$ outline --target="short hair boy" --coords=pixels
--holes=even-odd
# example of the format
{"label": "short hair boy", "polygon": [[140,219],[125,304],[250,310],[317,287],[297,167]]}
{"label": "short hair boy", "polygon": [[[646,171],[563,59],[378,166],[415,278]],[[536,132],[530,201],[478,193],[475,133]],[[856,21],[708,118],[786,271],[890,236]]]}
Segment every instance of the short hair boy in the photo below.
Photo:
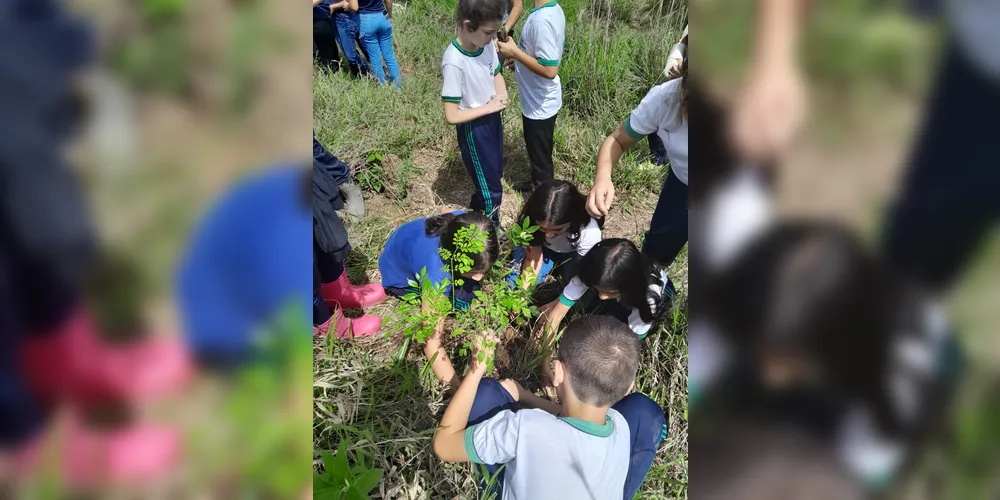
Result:
{"label": "short hair boy", "polygon": [[[658,445],[665,436],[665,416],[660,406],[642,394],[631,394],[639,362],[639,341],[625,324],[607,315],[577,318],[568,325],[559,343],[559,354],[554,364],[553,382],[562,404],[558,406],[529,394],[517,387],[512,394],[494,379],[482,379],[486,366],[475,361],[446,410],[434,440],[434,452],[444,461],[482,463],[497,487],[503,489],[500,498],[633,498],[652,462]],[[518,400],[537,408],[516,410]]]}

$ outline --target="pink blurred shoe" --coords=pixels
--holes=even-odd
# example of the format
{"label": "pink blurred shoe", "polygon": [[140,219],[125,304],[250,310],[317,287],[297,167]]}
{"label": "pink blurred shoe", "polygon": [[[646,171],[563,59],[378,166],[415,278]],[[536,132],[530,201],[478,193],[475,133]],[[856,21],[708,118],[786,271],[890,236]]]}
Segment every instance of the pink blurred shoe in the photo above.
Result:
{"label": "pink blurred shoe", "polygon": [[94,322],[86,309],[81,308],[54,332],[43,337],[26,340],[22,346],[21,357],[24,373],[32,388],[42,397],[49,400],[69,398],[74,401],[87,402],[121,398],[136,399],[161,396],[178,388],[188,381],[193,372],[192,363],[185,348],[179,339],[151,338],[120,345],[110,345],[98,335]]}
{"label": "pink blurred shoe", "polygon": [[383,319],[376,315],[366,315],[356,318],[349,318],[343,315],[343,310],[338,303],[334,302],[332,306],[333,314],[323,325],[314,326],[313,335],[329,335],[332,330],[336,339],[341,339],[362,338],[370,336],[378,332]]}
{"label": "pink blurred shoe", "polygon": [[320,293],[322,298],[332,309],[338,304],[345,309],[356,309],[374,306],[387,298],[384,289],[380,284],[372,284],[357,286],[350,283],[346,269],[338,279],[332,282],[322,284]]}
{"label": "pink blurred shoe", "polygon": [[175,469],[180,457],[180,437],[178,432],[169,427],[150,425],[132,425],[119,429],[101,430],[89,428],[82,422],[76,421],[71,424],[66,435],[66,448],[63,456],[64,472],[68,483],[75,487],[88,487],[110,483],[140,484],[162,478]]}

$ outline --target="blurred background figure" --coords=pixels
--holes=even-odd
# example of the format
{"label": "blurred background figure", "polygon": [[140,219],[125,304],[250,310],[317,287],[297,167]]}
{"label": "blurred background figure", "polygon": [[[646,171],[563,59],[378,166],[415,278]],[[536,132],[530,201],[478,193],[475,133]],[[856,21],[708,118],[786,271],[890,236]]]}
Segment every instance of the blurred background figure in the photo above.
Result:
{"label": "blurred background figure", "polygon": [[[311,462],[307,276],[283,272],[283,267],[306,260],[309,249],[294,246],[311,228],[306,217],[311,196],[306,167],[291,167],[306,150],[305,133],[311,127],[310,62],[300,21],[308,14],[272,1],[230,2],[75,2],[7,0],[0,3],[0,176],[0,434],[0,482],[6,498],[61,497],[81,492],[101,495],[113,492],[180,497],[266,495],[288,498],[308,489]],[[249,338],[260,351],[222,379],[195,370],[191,354],[244,352]],[[189,293],[201,299],[196,305],[172,302],[170,285],[178,268]],[[251,175],[213,203],[216,193],[252,165],[280,165]],[[293,211],[297,200],[303,224],[289,224]],[[241,302],[243,317],[219,305]],[[267,428],[268,446],[251,444]],[[208,321],[188,321],[213,306]],[[299,304],[291,303],[289,288],[301,291]],[[230,450],[242,446],[256,449],[233,457]],[[208,246],[225,252],[202,252]]]}
{"label": "blurred background figure", "polygon": [[[721,408],[806,430],[836,453],[841,463],[872,492],[891,492],[937,498],[992,497],[998,494],[992,478],[999,469],[996,384],[1000,344],[989,325],[995,324],[995,292],[963,272],[971,265],[987,276],[996,274],[995,249],[984,243],[1000,209],[1000,181],[989,166],[988,131],[995,129],[1000,93],[996,32],[984,27],[1000,21],[1000,4],[989,2],[949,2],[944,9],[949,32],[914,23],[895,4],[856,2],[831,4],[776,0],[742,3],[725,14],[708,4],[695,13],[707,41],[696,69],[715,100],[729,110],[716,141],[702,141],[707,125],[692,110],[692,214],[707,219],[705,235],[692,234],[691,265],[705,273],[692,278],[692,320],[690,347],[692,430]],[[742,206],[731,176],[715,176],[720,171],[740,170],[744,164],[762,180],[756,192],[769,192],[780,218],[749,223],[751,237],[724,239],[709,237],[741,227],[741,211],[718,208]],[[904,155],[933,61],[939,51],[943,58],[909,156]],[[754,37],[740,78],[722,68],[740,38]],[[916,6],[923,15],[940,11],[924,2]],[[890,196],[895,200],[883,215],[880,204]],[[903,166],[897,194],[892,182]],[[729,252],[721,252],[719,241],[729,241]]]}

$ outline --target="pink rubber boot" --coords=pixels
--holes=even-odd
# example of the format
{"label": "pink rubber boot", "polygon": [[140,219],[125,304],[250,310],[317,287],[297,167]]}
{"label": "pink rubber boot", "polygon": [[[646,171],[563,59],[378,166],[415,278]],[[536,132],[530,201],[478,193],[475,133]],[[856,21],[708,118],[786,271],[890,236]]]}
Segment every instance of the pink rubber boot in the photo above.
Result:
{"label": "pink rubber boot", "polygon": [[366,315],[356,318],[349,318],[343,315],[343,311],[339,304],[335,302],[332,306],[333,314],[329,320],[322,325],[314,326],[313,331],[314,335],[329,335],[332,329],[335,338],[340,339],[362,338],[370,336],[378,332],[383,319],[376,315]]}
{"label": "pink rubber boot", "polygon": [[180,437],[178,432],[169,427],[145,424],[128,426],[120,429],[102,430],[89,428],[82,422],[76,421],[71,424],[66,436],[66,449],[63,456],[65,476],[69,484],[75,487],[88,487],[110,483],[117,484],[140,484],[160,479],[175,469],[180,457]]}
{"label": "pink rubber boot", "polygon": [[320,293],[323,300],[333,309],[336,302],[345,309],[356,309],[374,306],[386,299],[386,294],[381,284],[371,284],[360,286],[351,285],[346,269],[338,279],[332,282],[322,284]]}
{"label": "pink rubber boot", "polygon": [[54,332],[43,337],[25,341],[20,355],[25,376],[32,388],[42,397],[51,401],[65,399],[80,402],[90,402],[123,398],[131,400],[158,397],[179,388],[188,381],[193,372],[192,363],[180,339],[151,338],[121,345],[109,345],[98,335],[94,322],[86,309],[81,308]]}

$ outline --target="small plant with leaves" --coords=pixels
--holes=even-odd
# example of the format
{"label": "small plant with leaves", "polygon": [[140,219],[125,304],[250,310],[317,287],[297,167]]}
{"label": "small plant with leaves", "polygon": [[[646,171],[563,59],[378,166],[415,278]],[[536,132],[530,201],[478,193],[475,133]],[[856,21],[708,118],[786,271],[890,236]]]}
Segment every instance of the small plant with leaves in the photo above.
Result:
{"label": "small plant with leaves", "polygon": [[[519,276],[513,288],[508,286],[507,278],[512,271],[509,267],[510,251],[503,252],[480,281],[480,290],[475,292],[476,300],[469,304],[462,303],[448,290],[465,285],[464,275],[473,270],[474,262],[471,256],[481,253],[486,249],[488,233],[479,227],[470,226],[459,229],[455,234],[453,242],[455,250],[438,249],[449,277],[438,284],[430,283],[425,270],[408,283],[415,291],[406,295],[398,310],[402,331],[406,339],[423,343],[433,335],[438,324],[448,316],[454,314],[450,336],[468,338],[460,350],[460,355],[465,356],[474,349],[472,336],[484,331],[493,335],[508,329],[524,327],[538,312],[530,300],[534,287],[534,277]],[[537,227],[526,220],[520,224],[514,224],[506,234],[513,246],[527,245]],[[484,358],[477,361],[486,364],[491,372],[493,368],[493,352],[496,342],[490,339],[491,345],[481,353]],[[405,341],[397,359],[402,359],[409,344]]]}
{"label": "small plant with leaves", "polygon": [[320,452],[324,466],[324,473],[314,473],[313,498],[320,500],[367,500],[371,491],[378,486],[382,478],[383,472],[372,466],[373,459],[360,451],[354,450],[358,458],[352,467],[348,459],[348,450],[349,446],[346,440],[341,440],[338,447],[337,454],[333,455],[326,451]]}

